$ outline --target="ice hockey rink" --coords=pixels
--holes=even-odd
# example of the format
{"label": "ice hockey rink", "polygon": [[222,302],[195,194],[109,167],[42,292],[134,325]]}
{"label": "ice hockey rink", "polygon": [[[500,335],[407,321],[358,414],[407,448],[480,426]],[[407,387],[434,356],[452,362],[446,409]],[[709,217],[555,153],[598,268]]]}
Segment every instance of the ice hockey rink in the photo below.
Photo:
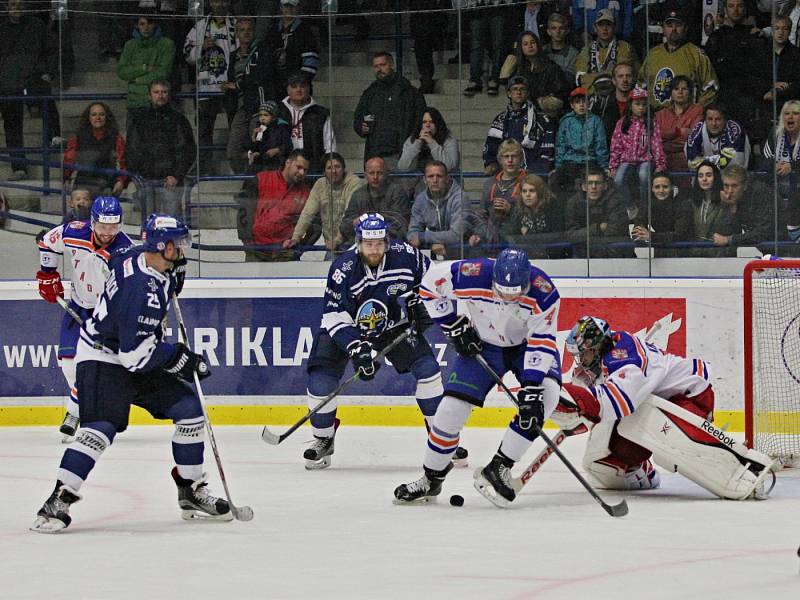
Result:
{"label": "ice hockey rink", "polygon": [[[50,492],[63,446],[54,427],[0,428],[0,483],[6,495],[0,517],[1,597],[9,599],[66,597],[79,599],[206,598],[232,599],[303,598],[442,598],[521,599],[608,598],[677,599],[694,597],[800,599],[800,472],[782,471],[771,498],[763,502],[720,501],[679,475],[663,474],[662,489],[625,495],[631,511],[624,518],[610,518],[553,455],[534,476],[511,507],[503,511],[486,502],[472,487],[472,468],[451,471],[437,505],[393,506],[393,487],[420,476],[425,434],[421,428],[341,427],[331,469],[307,472],[300,457],[311,431],[304,427],[278,447],[264,445],[258,427],[219,427],[215,429],[235,504],[252,506],[256,517],[250,522],[184,522],[180,517],[171,475],[170,427],[138,426],[117,437],[82,490],[85,498],[72,508],[73,524],[59,536],[28,532],[36,511]],[[487,463],[503,433],[500,429],[468,428],[462,437],[473,467]],[[573,437],[561,446],[578,466],[584,441]],[[223,493],[208,445],[206,459],[213,492]],[[464,495],[464,507],[449,506],[450,494]],[[611,504],[620,501],[621,493],[600,492]],[[540,440],[522,462],[529,461],[542,447]]]}

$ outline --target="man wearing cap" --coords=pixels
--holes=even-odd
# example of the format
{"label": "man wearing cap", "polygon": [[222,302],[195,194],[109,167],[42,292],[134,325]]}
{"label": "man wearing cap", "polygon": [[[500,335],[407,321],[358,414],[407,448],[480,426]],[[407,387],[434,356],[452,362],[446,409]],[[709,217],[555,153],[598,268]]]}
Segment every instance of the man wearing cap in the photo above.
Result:
{"label": "man wearing cap", "polygon": [[551,188],[563,202],[575,189],[576,179],[590,166],[598,167],[604,171],[608,168],[609,152],[604,128],[600,117],[588,111],[587,89],[579,87],[570,92],[570,105],[572,110],[561,119],[556,138],[555,170],[550,179]]}
{"label": "man wearing cap", "polygon": [[258,41],[254,41],[255,23],[253,18],[243,17],[236,21],[236,35],[238,46],[232,57],[228,72],[228,80],[223,86],[223,90],[236,100],[237,109],[229,131],[227,150],[227,157],[234,173],[244,173],[247,166],[247,151],[252,128],[251,121],[262,103],[275,96],[273,85],[274,68],[269,55],[263,51]]}
{"label": "man wearing cap", "polygon": [[676,2],[667,6],[663,24],[665,43],[654,47],[649,52],[639,73],[638,84],[650,91],[650,103],[652,108],[656,110],[663,108],[670,101],[670,84],[673,78],[679,75],[684,75],[690,79],[694,85],[698,98],[692,99],[706,106],[715,100],[718,90],[717,77],[711,62],[698,46],[687,41],[687,27],[685,18]]}
{"label": "man wearing cap", "polygon": [[594,93],[594,82],[600,74],[610,76],[614,66],[620,62],[628,62],[634,66],[635,71],[638,67],[639,62],[635,51],[629,43],[616,37],[614,12],[609,9],[598,10],[595,22],[596,38],[584,46],[576,60],[576,85],[586,88],[590,93]]}
{"label": "man wearing cap", "polygon": [[595,88],[597,92],[591,99],[591,111],[601,117],[606,134],[606,139],[609,146],[614,129],[618,120],[624,115],[630,100],[629,96],[634,86],[635,78],[632,64],[625,62],[619,62],[613,68],[610,81],[612,89],[607,93],[600,92],[604,86],[601,78],[595,79]]}
{"label": "man wearing cap", "polygon": [[499,167],[497,160],[499,146],[503,140],[514,139],[520,143],[524,151],[523,169],[532,173],[547,174],[552,170],[555,157],[555,138],[556,122],[542,111],[538,110],[534,102],[529,99],[528,81],[525,77],[517,75],[509,78],[507,90],[508,105],[506,109],[495,117],[490,126],[483,149],[484,173],[488,176],[494,175]]}
{"label": "man wearing cap", "polygon": [[278,117],[287,122],[291,129],[291,140],[294,149],[301,150],[310,164],[310,173],[323,173],[323,154],[336,151],[336,142],[329,110],[321,105],[317,104],[310,94],[310,84],[303,72],[296,72],[288,76],[287,95],[279,105]]}
{"label": "man wearing cap", "polygon": [[357,135],[365,139],[364,160],[377,156],[384,158],[388,170],[394,170],[402,152],[403,144],[408,137],[419,133],[413,129],[417,123],[421,121],[426,108],[424,96],[404,77],[395,71],[393,56],[387,52],[381,51],[373,55],[372,64],[376,79],[362,94],[354,113],[353,128]]}
{"label": "man wearing cap", "polygon": [[573,32],[578,35],[591,32],[591,23],[597,23],[600,12],[610,13],[616,30],[616,35],[630,41],[633,31],[633,0],[571,0],[572,26]]}
{"label": "man wearing cap", "polygon": [[286,87],[290,74],[299,71],[304,73],[309,84],[313,81],[319,66],[319,45],[317,31],[307,22],[298,17],[299,5],[300,0],[280,0],[280,6],[281,18],[274,20],[268,30],[263,45],[271,57],[275,71],[275,89],[279,92]]}

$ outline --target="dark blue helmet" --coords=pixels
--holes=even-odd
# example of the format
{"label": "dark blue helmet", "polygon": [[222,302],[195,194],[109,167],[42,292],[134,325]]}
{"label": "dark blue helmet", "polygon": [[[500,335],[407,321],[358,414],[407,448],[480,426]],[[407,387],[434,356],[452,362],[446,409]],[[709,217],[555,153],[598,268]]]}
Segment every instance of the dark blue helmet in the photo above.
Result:
{"label": "dark blue helmet", "polygon": [[382,215],[378,213],[366,213],[359,216],[359,221],[355,227],[355,237],[357,241],[376,239],[386,239],[388,236],[386,223]]}
{"label": "dark blue helmet", "polygon": [[166,214],[154,213],[149,216],[142,229],[142,239],[145,250],[149,252],[163,252],[167,242],[171,241],[185,251],[190,246],[188,228],[184,225],[182,221],[176,217]]}
{"label": "dark blue helmet", "polygon": [[98,196],[94,201],[91,208],[91,221],[93,225],[96,223],[117,224],[121,225],[123,216],[123,210],[117,197],[111,196]]}
{"label": "dark blue helmet", "polygon": [[531,266],[526,252],[522,249],[506,248],[499,255],[495,261],[493,272],[493,286],[495,291],[505,296],[513,295],[518,296],[526,294],[530,288]]}

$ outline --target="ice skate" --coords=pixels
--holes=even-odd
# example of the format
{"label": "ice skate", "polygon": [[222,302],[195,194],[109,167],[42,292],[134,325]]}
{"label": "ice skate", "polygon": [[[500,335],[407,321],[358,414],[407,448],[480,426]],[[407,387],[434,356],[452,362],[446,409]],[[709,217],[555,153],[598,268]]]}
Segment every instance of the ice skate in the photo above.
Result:
{"label": "ice skate", "polygon": [[182,513],[182,518],[186,520],[203,519],[208,520],[231,521],[233,517],[228,502],[223,499],[214,496],[208,491],[206,474],[196,481],[185,479],[178,474],[177,467],[173,467],[171,474],[178,488],[178,500]]}
{"label": "ice skate", "polygon": [[450,463],[443,471],[435,471],[425,467],[423,476],[419,479],[409,483],[398,486],[394,491],[395,499],[393,503],[398,505],[419,504],[431,502],[436,502],[436,497],[440,494],[443,481],[446,475],[453,467],[453,463]]}
{"label": "ice skate", "polygon": [[468,453],[467,449],[461,446],[458,446],[455,451],[453,455],[452,461],[453,465],[457,468],[464,468],[468,467]]}
{"label": "ice skate", "polygon": [[78,417],[66,412],[62,423],[59,428],[60,433],[63,434],[62,443],[71,443],[74,439],[80,422]]}
{"label": "ice skate", "polygon": [[69,514],[70,506],[81,499],[81,495],[64,485],[61,481],[57,481],[56,485],[53,491],[42,507],[37,513],[37,517],[34,523],[30,528],[31,531],[42,533],[56,533],[61,531],[69,526],[71,522],[71,518]]}
{"label": "ice skate", "polygon": [[476,471],[474,485],[475,489],[488,500],[500,508],[505,508],[515,499],[516,495],[511,483],[511,469],[514,463],[509,459],[495,455],[490,463],[482,469]]}
{"label": "ice skate", "polygon": [[308,448],[304,451],[303,456],[306,461],[305,468],[308,470],[317,470],[329,467],[331,463],[331,457],[334,452],[334,437],[315,437],[314,440]]}

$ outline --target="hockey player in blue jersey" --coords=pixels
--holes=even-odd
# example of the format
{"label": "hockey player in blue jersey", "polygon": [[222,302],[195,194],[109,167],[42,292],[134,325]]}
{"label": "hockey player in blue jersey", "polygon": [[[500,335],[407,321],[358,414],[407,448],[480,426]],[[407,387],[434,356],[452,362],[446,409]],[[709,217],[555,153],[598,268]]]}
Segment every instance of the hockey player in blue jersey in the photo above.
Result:
{"label": "hockey player in blue jersey", "polygon": [[[416,322],[416,333],[389,352],[388,357],[398,374],[411,372],[417,382],[416,397],[418,405],[427,422],[434,416],[442,395],[441,373],[430,346],[421,331],[430,321],[416,291],[430,264],[429,259],[407,243],[390,240],[384,218],[378,213],[361,215],[355,229],[356,244],[335,260],[330,267],[324,298],[324,306],[321,327],[315,337],[307,365],[308,379],[308,406],[313,408],[338,385],[349,359],[362,381],[372,380],[381,365],[373,359],[394,337]],[[334,449],[334,437],[338,423],[335,398],[325,409],[310,418],[315,440],[304,453],[307,470],[329,467]],[[465,461],[467,455],[465,449],[460,449],[458,459]]]}
{"label": "hockey player in blue jersey", "polygon": [[[132,245],[130,238],[121,231],[123,211],[118,198],[111,196],[100,196],[91,204],[90,219],[69,222],[49,230],[39,242],[40,270],[36,275],[39,285],[39,295],[47,301],[55,304],[58,298],[65,296],[58,267],[63,256],[72,271],[72,291],[68,306],[84,320],[90,316],[100,294],[108,272],[108,263],[111,256],[117,251]],[[66,443],[75,435],[79,421],[78,399],[75,387],[75,356],[80,326],[68,313],[62,319],[57,357],[70,391],[67,401],[65,417],[60,427]]]}
{"label": "hockey player in blue jersey", "polygon": [[192,352],[182,343],[173,344],[164,340],[162,322],[167,314],[172,295],[179,293],[182,286],[181,276],[173,270],[179,266],[189,245],[189,231],[179,219],[167,215],[153,214],[143,226],[143,246],[133,248],[114,257],[102,294],[91,316],[81,328],[76,357],[78,394],[81,400],[81,427],[62,457],[54,490],[37,514],[32,530],[47,533],[59,532],[71,524],[70,506],[81,498],[80,488],[97,462],[116,436],[127,428],[131,404],[141,406],[157,419],[171,419],[176,424],[172,439],[172,452],[176,465],[171,471],[178,489],[178,499],[183,518],[233,519],[228,502],[209,494],[203,469],[204,419],[199,398],[188,382],[193,380],[194,372],[202,379],[210,374],[203,357]]}
{"label": "hockey player in blue jersey", "polygon": [[[560,301],[559,293],[547,274],[531,265],[524,250],[510,248],[502,251],[496,259],[461,260],[434,266],[424,276],[420,293],[427,311],[453,345],[458,355],[446,380],[443,398],[433,420],[423,461],[424,475],[416,481],[398,486],[394,492],[396,504],[422,503],[434,499],[441,491],[443,480],[451,468],[450,458],[459,441],[461,431],[474,407],[481,407],[495,382],[474,357],[480,354],[499,376],[511,371],[522,384],[517,396],[519,412],[510,424],[496,453],[488,465],[476,473],[475,488],[495,506],[505,507],[516,498],[511,484],[510,471],[514,463],[520,459],[536,437],[534,422],[540,427],[557,405],[561,383],[560,356],[555,337]],[[460,302],[466,312],[457,312],[456,300]]]}

